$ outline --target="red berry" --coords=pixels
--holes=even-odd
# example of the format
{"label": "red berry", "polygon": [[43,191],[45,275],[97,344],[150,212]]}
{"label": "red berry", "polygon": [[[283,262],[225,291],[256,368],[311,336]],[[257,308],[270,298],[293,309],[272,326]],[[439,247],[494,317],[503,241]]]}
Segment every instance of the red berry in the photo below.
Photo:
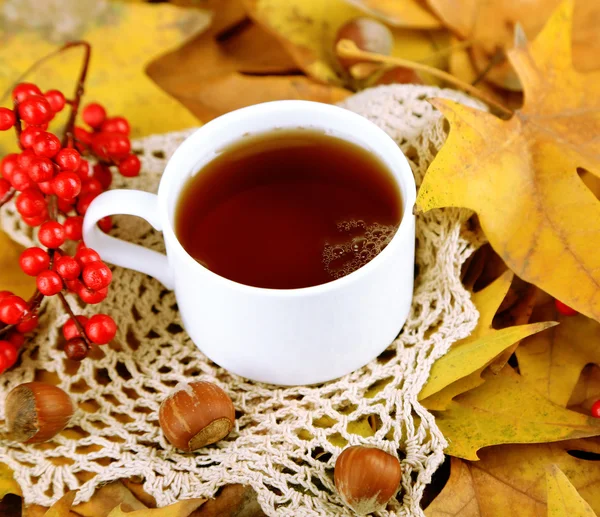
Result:
{"label": "red berry", "polygon": [[26,99],[31,96],[37,95],[41,95],[41,91],[36,85],[29,83],[21,83],[16,85],[12,93],[12,98],[19,103],[23,102]]}
{"label": "red berry", "polygon": [[30,276],[36,276],[45,270],[47,270],[50,264],[50,258],[47,252],[38,247],[30,247],[22,252],[19,259],[20,266],[24,273]]}
{"label": "red berry", "polygon": [[568,316],[573,316],[577,314],[578,314],[578,312],[567,305],[556,299],[555,300],[555,306],[558,312],[563,315]]}
{"label": "red berry", "polygon": [[21,119],[27,123],[32,125],[43,124],[50,121],[54,115],[49,102],[43,96],[37,95],[33,95],[18,104],[18,109]]}
{"label": "red berry", "polygon": [[[35,162],[36,156],[35,152],[31,149],[26,149],[20,153],[17,157],[17,161],[18,167],[25,170],[29,170],[30,166]],[[35,138],[37,138],[41,135],[37,135],[39,136]]]}
{"label": "red berry", "polygon": [[108,233],[112,228],[113,225],[112,220],[110,216],[106,216],[98,221],[98,226],[104,233]]}
{"label": "red berry", "polygon": [[90,103],[83,109],[82,114],[83,119],[90,127],[95,128],[99,128],[102,124],[106,118],[106,112],[104,108],[99,104],[95,103]]}
{"label": "red berry", "polygon": [[3,178],[0,178],[0,199],[1,201],[11,189],[11,185],[9,181]]}
{"label": "red berry", "polygon": [[105,314],[98,314],[91,317],[85,325],[85,332],[88,337],[93,343],[101,345],[109,343],[116,335],[117,328],[115,322],[111,317]]}
{"label": "red berry", "polygon": [[93,166],[93,177],[99,181],[103,189],[108,189],[112,182],[113,177],[109,166],[104,164],[98,163]]}
{"label": "red berry", "polygon": [[27,314],[23,319],[16,327],[16,329],[19,333],[24,334],[28,333],[32,331],[37,327],[39,320],[38,316],[35,314]]}
{"label": "red berry", "polygon": [[19,140],[23,148],[27,149],[32,147],[34,140],[42,131],[41,129],[35,126],[29,126],[23,130],[20,135]]}
{"label": "red berry", "polygon": [[600,418],[600,400],[598,400],[592,405],[591,410],[591,416],[595,417],[596,418]]}
{"label": "red berry", "polygon": [[83,283],[78,279],[74,279],[76,280],[65,280],[65,282],[64,282],[68,289],[70,291],[77,294],[80,290],[84,288]]}
{"label": "red berry", "polygon": [[82,280],[87,287],[95,291],[108,287],[112,279],[112,271],[101,261],[97,261],[86,264],[82,273]]}
{"label": "red berry", "polygon": [[76,247],[76,253],[78,253],[82,250],[87,249],[87,247],[83,241],[82,241],[78,243]]}
{"label": "red berry", "polygon": [[79,264],[73,257],[67,256],[62,256],[55,260],[55,265],[57,273],[65,280],[74,280],[78,278],[81,272],[81,268]]}
{"label": "red berry", "polygon": [[90,289],[86,287],[82,284],[77,293],[82,301],[87,304],[93,305],[102,302],[106,298],[108,293],[108,289],[106,288],[96,291]]}
{"label": "red berry", "polygon": [[44,96],[50,105],[53,112],[57,113],[61,111],[64,107],[66,102],[64,96],[61,91],[55,90],[50,90],[46,92],[45,91]]}
{"label": "red berry", "polygon": [[12,176],[13,172],[19,167],[18,162],[19,155],[15,153],[11,153],[6,155],[0,162],[0,175],[4,178],[10,181]]}
{"label": "red berry", "polygon": [[16,121],[16,117],[14,111],[8,108],[0,107],[0,131],[4,131],[9,129],[14,126]]}
{"label": "red berry", "polygon": [[92,149],[97,156],[102,159],[112,159],[119,160],[127,157],[131,149],[131,145],[127,136],[119,133],[96,133],[92,142]]}
{"label": "red berry", "polygon": [[58,248],[65,242],[65,231],[63,226],[59,223],[55,221],[48,221],[42,224],[38,232],[38,239],[43,245],[49,248]]}
{"label": "red berry", "polygon": [[74,209],[74,207],[75,199],[65,199],[57,198],[57,206],[60,212],[64,213],[66,215]]}
{"label": "red berry", "polygon": [[55,166],[49,158],[40,156],[35,156],[27,170],[29,175],[31,179],[37,183],[48,182],[53,178],[55,171]]}
{"label": "red berry", "polygon": [[99,254],[94,250],[90,248],[83,247],[76,251],[75,258],[83,269],[85,266],[94,262],[101,261]]}
{"label": "red berry", "polygon": [[78,168],[75,172],[79,175],[82,180],[91,179],[89,178],[93,177],[93,172],[90,166],[88,161],[82,159]]}
{"label": "red berry", "polygon": [[43,194],[38,190],[31,188],[22,192],[17,198],[15,203],[18,212],[22,215],[28,217],[34,217],[43,213],[46,209],[46,200]]}
{"label": "red berry", "polygon": [[35,184],[30,177],[24,170],[20,169],[16,169],[12,174],[11,183],[14,188],[19,191],[22,192],[35,186]]}
{"label": "red berry", "polygon": [[64,348],[64,352],[68,359],[76,361],[81,361],[87,356],[88,352],[88,346],[86,342],[83,338],[74,338],[66,342]]}
{"label": "red berry", "polygon": [[62,199],[72,200],[73,199],[80,194],[82,184],[80,177],[74,172],[67,171],[63,172],[60,172],[52,181],[54,191],[56,195]]}
{"label": "red berry", "polygon": [[81,215],[85,215],[92,201],[96,198],[98,194],[86,194],[84,195],[80,195],[79,199],[77,203],[76,208],[77,212]]}
{"label": "red berry", "polygon": [[11,295],[0,301],[0,321],[8,325],[18,324],[27,308],[26,302],[21,298],[15,295]]}
{"label": "red berry", "polygon": [[75,143],[80,151],[82,151],[88,146],[92,145],[92,141],[93,133],[79,126],[75,126],[74,132],[75,138]]}
{"label": "red berry", "polygon": [[38,216],[30,217],[22,217],[23,221],[24,222],[28,225],[32,227],[40,226],[43,223],[48,219],[48,214],[47,210]]}
{"label": "red berry", "polygon": [[103,192],[103,187],[100,181],[96,178],[92,178],[87,180],[82,183],[81,191],[81,195],[92,194],[96,196]]}
{"label": "red berry", "polygon": [[[81,334],[77,328],[73,318],[69,318],[64,325],[62,329],[63,334],[66,340],[70,340],[76,337],[81,337]],[[75,317],[80,324],[84,329],[88,321],[87,316],[79,315]]]}
{"label": "red berry", "polygon": [[75,241],[81,240],[82,236],[82,230],[83,218],[80,216],[69,216],[63,224],[65,231],[65,235],[67,239]]}
{"label": "red berry", "polygon": [[54,190],[53,186],[52,181],[44,181],[46,182],[41,182],[37,184],[38,187],[41,192],[47,195],[52,195],[54,194]]}
{"label": "red berry", "polygon": [[12,343],[15,347],[19,348],[24,344],[25,340],[25,338],[23,334],[17,331],[13,331],[8,334],[7,339],[10,343]]}
{"label": "red berry", "polygon": [[3,290],[5,291],[0,291],[0,302],[5,299],[9,297],[14,295],[11,291]]}
{"label": "red berry", "polygon": [[37,287],[40,292],[46,296],[52,296],[60,292],[63,287],[63,283],[61,278],[57,272],[50,270],[46,270],[41,273],[37,276],[36,283]]}
{"label": "red berry", "polygon": [[81,158],[79,153],[77,150],[70,148],[64,148],[59,151],[55,158],[55,162],[64,170],[75,171],[77,170],[81,162]]}
{"label": "red berry", "polygon": [[141,164],[139,159],[135,154],[130,154],[119,163],[119,170],[121,174],[125,177],[134,177],[138,175],[141,168]]}
{"label": "red berry", "polygon": [[58,153],[61,148],[60,140],[54,134],[47,132],[43,132],[35,138],[33,145],[33,149],[36,154],[40,156],[45,156],[49,158],[53,157]]}
{"label": "red berry", "polygon": [[102,123],[101,128],[101,132],[109,132],[120,133],[128,136],[130,132],[130,126],[127,120],[123,117],[116,116],[108,118]]}
{"label": "red berry", "polygon": [[9,368],[13,366],[16,362],[18,357],[17,347],[8,341],[1,340],[0,343],[0,354],[5,360],[7,365],[3,368]]}

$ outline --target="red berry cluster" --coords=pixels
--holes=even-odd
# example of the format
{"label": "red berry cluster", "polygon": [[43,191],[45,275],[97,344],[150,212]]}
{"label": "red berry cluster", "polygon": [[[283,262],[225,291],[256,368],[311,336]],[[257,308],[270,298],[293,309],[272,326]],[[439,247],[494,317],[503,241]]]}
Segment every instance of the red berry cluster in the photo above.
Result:
{"label": "red berry cluster", "polygon": [[[20,256],[20,267],[28,275],[36,277],[37,292],[28,302],[10,292],[0,291],[0,372],[14,365],[18,356],[18,348],[24,343],[24,335],[34,330],[38,324],[37,310],[43,297],[57,295],[71,317],[62,329],[66,339],[65,352],[70,359],[82,360],[92,344],[102,345],[111,341],[116,333],[116,326],[110,315],[98,314],[88,319],[82,316],[74,316],[64,296],[64,292],[73,292],[86,304],[97,304],[106,298],[112,275],[111,271],[94,250],[88,248],[81,242],[83,217],[93,199],[110,186],[113,166],[125,177],[137,176],[140,171],[140,161],[131,151],[130,126],[124,117],[108,117],[104,108],[96,103],[86,105],[81,116],[90,130],[74,125],[82,89],[70,101],[58,90],[41,91],[35,84],[21,83],[12,92],[14,109],[0,107],[0,131],[15,128],[21,152],[7,155],[0,162],[0,206],[16,195],[15,205],[24,222],[33,227],[38,227],[37,236],[42,247],[29,247]],[[50,122],[67,105],[71,106],[71,116],[62,141],[48,129]],[[68,241],[78,242],[75,253],[70,255],[63,245]],[[113,225],[109,217],[97,223],[107,233]],[[92,167],[87,160],[88,156],[96,162]]]}

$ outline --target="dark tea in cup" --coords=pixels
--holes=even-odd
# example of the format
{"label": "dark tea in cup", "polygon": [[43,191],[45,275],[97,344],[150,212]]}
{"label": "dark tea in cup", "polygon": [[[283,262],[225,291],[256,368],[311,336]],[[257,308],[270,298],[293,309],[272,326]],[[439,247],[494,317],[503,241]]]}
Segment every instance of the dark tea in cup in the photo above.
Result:
{"label": "dark tea in cup", "polygon": [[355,271],[369,262],[384,249],[395,233],[401,221],[402,201],[396,181],[383,162],[364,148],[331,135],[307,129],[279,130],[260,135],[245,137],[225,150],[188,180],[181,193],[175,215],[175,232],[184,249],[197,261],[216,274],[239,283],[262,288],[285,289],[303,288],[327,283]]}

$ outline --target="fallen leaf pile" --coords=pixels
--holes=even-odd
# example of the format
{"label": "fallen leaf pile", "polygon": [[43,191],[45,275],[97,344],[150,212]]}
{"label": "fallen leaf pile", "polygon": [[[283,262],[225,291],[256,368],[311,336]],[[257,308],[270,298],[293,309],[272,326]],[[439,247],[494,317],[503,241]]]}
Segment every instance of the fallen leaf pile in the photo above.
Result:
{"label": "fallen leaf pile", "polygon": [[[448,140],[429,168],[416,203],[421,211],[450,207],[470,208],[475,214],[470,223],[480,226],[489,242],[464,265],[463,280],[481,317],[471,336],[458,342],[435,364],[418,400],[433,413],[449,444],[447,464],[433,480],[425,514],[429,517],[600,516],[600,421],[589,414],[600,393],[600,90],[600,2],[547,0],[470,1],[424,0],[174,0],[168,4],[141,1],[52,0],[34,9],[32,17],[22,15],[34,0],[5,0],[1,56],[0,85],[5,91],[28,66],[67,39],[88,39],[94,49],[87,99],[102,98],[111,113],[122,113],[131,119],[135,136],[197,125],[236,108],[276,99],[304,99],[334,103],[361,89],[378,84],[413,82],[459,87],[489,102],[490,113],[440,99],[431,100],[450,123]],[[238,486],[226,487],[214,501],[188,500],[159,510],[138,479],[107,484],[88,502],[73,506],[75,494],[71,492],[49,509],[32,506],[24,510],[27,517],[179,517],[263,515],[250,489]],[[360,54],[364,61],[345,69],[335,49],[340,29],[359,17],[370,17],[386,25],[394,38],[390,56]],[[33,286],[17,269],[18,249],[0,234],[0,287],[26,296]],[[32,80],[65,90],[78,70],[78,55],[64,55],[33,70]],[[0,464],[0,497],[21,492],[8,468]],[[355,435],[373,436],[378,423],[367,419],[352,423]],[[576,309],[579,315],[568,317],[556,311],[555,298]],[[70,23],[56,24],[48,13],[59,8]],[[0,502],[0,515],[13,516],[9,497]],[[1,134],[0,147],[8,149],[15,140]]]}

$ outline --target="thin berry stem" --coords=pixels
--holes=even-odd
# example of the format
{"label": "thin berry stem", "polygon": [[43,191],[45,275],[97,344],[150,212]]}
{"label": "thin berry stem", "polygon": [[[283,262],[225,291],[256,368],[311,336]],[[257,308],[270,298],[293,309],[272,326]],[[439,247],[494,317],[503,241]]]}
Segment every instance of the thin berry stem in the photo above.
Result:
{"label": "thin berry stem", "polygon": [[84,41],[69,42],[62,48],[64,50],[78,46],[83,46],[85,52],[81,70],[76,86],[73,100],[69,103],[71,110],[67,123],[65,127],[65,131],[62,142],[63,147],[68,145],[72,146],[74,135],[73,136],[75,122],[78,112],[81,99],[84,92],[84,86],[89,66],[91,55],[91,47],[89,43]]}
{"label": "thin berry stem", "polygon": [[12,188],[0,199],[0,208],[11,200],[16,193],[16,189]]}
{"label": "thin berry stem", "polygon": [[80,334],[80,336],[85,342],[89,350],[91,345],[89,341],[81,324],[73,312],[64,295],[62,292],[58,292],[58,296],[62,304],[64,309],[73,321],[76,327]]}

